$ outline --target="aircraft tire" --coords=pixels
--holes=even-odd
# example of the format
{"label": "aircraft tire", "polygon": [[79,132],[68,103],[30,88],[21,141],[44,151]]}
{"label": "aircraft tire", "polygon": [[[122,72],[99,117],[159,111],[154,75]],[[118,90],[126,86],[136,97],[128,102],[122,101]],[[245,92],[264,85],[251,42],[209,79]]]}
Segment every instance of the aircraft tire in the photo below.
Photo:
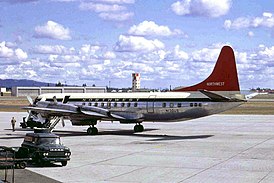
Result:
{"label": "aircraft tire", "polygon": [[144,129],[143,125],[138,124],[134,126],[134,132],[143,132],[144,130]]}
{"label": "aircraft tire", "polygon": [[89,127],[87,130],[87,134],[90,135],[97,135],[98,133],[98,129],[95,127]]}

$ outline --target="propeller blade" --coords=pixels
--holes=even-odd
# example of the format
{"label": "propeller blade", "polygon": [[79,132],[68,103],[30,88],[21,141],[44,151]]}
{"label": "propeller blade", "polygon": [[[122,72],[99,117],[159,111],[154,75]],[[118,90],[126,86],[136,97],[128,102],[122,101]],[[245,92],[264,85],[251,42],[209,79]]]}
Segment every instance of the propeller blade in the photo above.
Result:
{"label": "propeller blade", "polygon": [[31,115],[31,111],[29,109],[28,112],[27,110],[28,114],[25,119],[25,121],[26,123],[29,119]]}
{"label": "propeller blade", "polygon": [[62,126],[65,127],[65,125],[64,118],[62,117],[60,117],[61,123],[62,121]]}
{"label": "propeller blade", "polygon": [[55,95],[53,98],[54,103],[57,104],[57,99]]}
{"label": "propeller blade", "polygon": [[29,96],[27,96],[27,98],[30,104],[33,105],[33,101],[31,97]]}

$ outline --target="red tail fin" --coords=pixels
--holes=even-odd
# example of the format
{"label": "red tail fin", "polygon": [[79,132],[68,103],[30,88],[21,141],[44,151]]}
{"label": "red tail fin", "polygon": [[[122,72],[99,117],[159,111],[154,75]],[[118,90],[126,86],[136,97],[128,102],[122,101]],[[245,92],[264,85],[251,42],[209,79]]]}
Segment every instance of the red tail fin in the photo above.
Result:
{"label": "red tail fin", "polygon": [[174,91],[195,91],[199,90],[220,91],[238,91],[240,90],[239,85],[237,71],[234,53],[232,48],[228,46],[224,46],[221,51],[216,64],[213,71],[209,77],[202,82],[198,84],[188,87],[181,88],[173,90]]}

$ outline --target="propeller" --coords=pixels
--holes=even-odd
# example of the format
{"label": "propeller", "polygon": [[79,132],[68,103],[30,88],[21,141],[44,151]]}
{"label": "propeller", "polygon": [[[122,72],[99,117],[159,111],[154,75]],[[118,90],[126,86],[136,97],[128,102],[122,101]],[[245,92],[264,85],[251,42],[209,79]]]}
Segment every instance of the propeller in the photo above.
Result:
{"label": "propeller", "polygon": [[64,117],[62,117],[64,116],[60,117],[61,122],[63,127],[65,127]]}
{"label": "propeller", "polygon": [[33,105],[33,99],[29,96],[27,96],[27,98],[30,104]]}
{"label": "propeller", "polygon": [[53,97],[54,104],[57,104],[58,102],[56,96]]}
{"label": "propeller", "polygon": [[[31,110],[27,110],[27,114],[28,113],[25,119],[25,121],[26,123],[29,119],[31,115]],[[29,96],[27,96],[27,100],[28,100],[31,106],[32,106],[34,102],[33,103],[33,99]]]}

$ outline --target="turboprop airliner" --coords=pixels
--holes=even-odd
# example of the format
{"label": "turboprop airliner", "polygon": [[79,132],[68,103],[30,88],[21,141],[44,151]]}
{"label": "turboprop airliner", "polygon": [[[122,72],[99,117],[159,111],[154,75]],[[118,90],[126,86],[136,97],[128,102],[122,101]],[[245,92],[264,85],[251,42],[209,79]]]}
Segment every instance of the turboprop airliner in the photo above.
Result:
{"label": "turboprop airliner", "polygon": [[77,93],[43,94],[38,96],[33,103],[31,100],[31,105],[24,108],[29,110],[29,116],[35,116],[46,124],[50,123],[53,128],[60,120],[63,121],[64,117],[70,119],[72,125],[85,125],[90,126],[87,130],[87,134],[94,135],[98,134],[98,130],[95,126],[97,125],[97,121],[118,121],[122,124],[135,124],[134,129],[135,132],[142,132],[144,129],[142,123],[147,121],[160,122],[169,122],[189,120],[219,113],[240,105],[246,101],[245,96],[240,95],[240,91],[234,53],[231,47],[225,45],[221,51],[216,64],[210,76],[202,82],[193,86],[187,87],[181,87],[169,92],[125,93]]}

